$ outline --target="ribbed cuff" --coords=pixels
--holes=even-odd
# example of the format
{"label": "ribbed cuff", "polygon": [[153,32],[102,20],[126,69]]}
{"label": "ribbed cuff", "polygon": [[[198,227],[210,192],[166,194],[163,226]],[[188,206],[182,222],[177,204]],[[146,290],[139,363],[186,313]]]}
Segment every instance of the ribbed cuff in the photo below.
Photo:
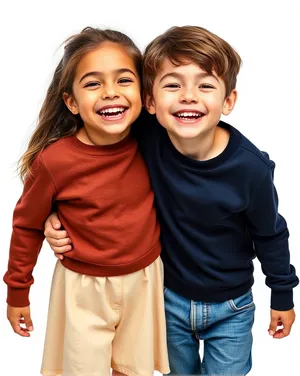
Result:
{"label": "ribbed cuff", "polygon": [[293,298],[293,290],[281,291],[273,291],[272,289],[271,298],[271,309],[277,310],[280,311],[286,311],[291,309],[294,307]]}
{"label": "ribbed cuff", "polygon": [[13,307],[25,307],[29,305],[30,305],[29,298],[29,292],[30,288],[22,288],[24,289],[8,287],[7,300],[7,304]]}

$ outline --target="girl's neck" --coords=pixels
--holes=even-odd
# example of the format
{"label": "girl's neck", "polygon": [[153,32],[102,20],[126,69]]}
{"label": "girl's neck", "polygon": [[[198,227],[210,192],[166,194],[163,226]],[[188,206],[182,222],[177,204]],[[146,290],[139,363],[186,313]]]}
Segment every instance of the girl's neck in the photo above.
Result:
{"label": "girl's neck", "polygon": [[90,145],[111,145],[117,143],[121,141],[126,137],[127,137],[130,132],[130,127],[126,128],[123,133],[115,134],[101,134],[94,132],[87,131],[85,127],[82,127],[78,132],[76,135],[79,140],[84,143]]}

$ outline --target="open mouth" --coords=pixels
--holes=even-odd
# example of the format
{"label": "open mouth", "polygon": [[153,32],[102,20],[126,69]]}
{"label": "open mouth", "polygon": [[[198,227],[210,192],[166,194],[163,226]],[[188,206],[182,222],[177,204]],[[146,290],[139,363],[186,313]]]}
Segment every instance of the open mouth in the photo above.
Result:
{"label": "open mouth", "polygon": [[204,113],[197,111],[178,111],[174,113],[173,112],[173,117],[174,116],[182,120],[196,120],[200,118],[205,115]]}
{"label": "open mouth", "polygon": [[98,111],[97,110],[97,114],[101,116],[109,119],[110,118],[118,118],[123,116],[128,109],[128,107],[112,107],[108,108],[103,108]]}

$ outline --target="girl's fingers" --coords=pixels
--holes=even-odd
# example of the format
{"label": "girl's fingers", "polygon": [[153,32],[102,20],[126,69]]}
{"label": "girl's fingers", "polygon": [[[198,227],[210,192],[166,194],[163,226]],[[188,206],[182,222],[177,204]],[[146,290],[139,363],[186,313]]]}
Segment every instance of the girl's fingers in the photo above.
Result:
{"label": "girl's fingers", "polygon": [[11,325],[14,332],[19,335],[25,337],[30,337],[30,335],[27,329],[26,328],[22,328],[20,324],[21,320],[25,321],[23,320],[25,319],[19,319],[18,321],[13,323],[11,321]]}

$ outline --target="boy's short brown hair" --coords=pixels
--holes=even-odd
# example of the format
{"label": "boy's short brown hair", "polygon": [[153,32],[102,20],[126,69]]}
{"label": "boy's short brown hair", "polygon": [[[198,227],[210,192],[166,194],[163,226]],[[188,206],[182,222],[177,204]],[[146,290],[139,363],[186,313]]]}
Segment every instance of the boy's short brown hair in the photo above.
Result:
{"label": "boy's short brown hair", "polygon": [[178,27],[176,26],[169,29],[149,43],[145,50],[143,61],[143,82],[144,96],[148,95],[152,97],[153,84],[159,70],[160,70],[164,60],[167,59],[176,66],[184,64],[194,63],[211,75],[214,70],[217,75],[223,79],[225,84],[227,97],[236,86],[236,78],[242,62],[240,57],[236,51],[225,41],[211,32],[203,28],[196,26],[186,26]]}

